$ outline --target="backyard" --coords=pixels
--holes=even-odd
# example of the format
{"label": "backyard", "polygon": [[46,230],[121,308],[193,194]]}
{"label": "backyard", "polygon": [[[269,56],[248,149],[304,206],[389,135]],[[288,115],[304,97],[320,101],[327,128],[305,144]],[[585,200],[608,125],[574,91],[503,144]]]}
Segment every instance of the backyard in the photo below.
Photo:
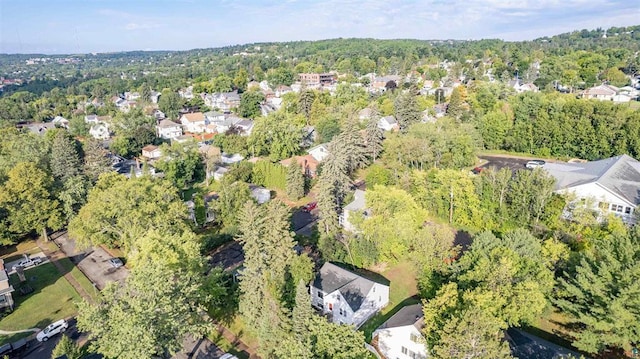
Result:
{"label": "backyard", "polygon": [[[26,283],[21,284],[16,274],[10,275],[10,282],[16,290],[14,293],[15,307],[14,311],[0,319],[0,330],[13,331],[35,328],[42,328],[54,321],[74,316],[77,311],[75,303],[79,301],[80,297],[74,289],[60,273],[52,263],[46,263],[28,270],[25,273],[27,279]],[[31,294],[21,295],[18,291],[23,284],[28,284],[33,290]],[[17,338],[19,336],[6,336],[0,336],[0,345]],[[31,333],[24,333],[20,336],[27,336]]]}

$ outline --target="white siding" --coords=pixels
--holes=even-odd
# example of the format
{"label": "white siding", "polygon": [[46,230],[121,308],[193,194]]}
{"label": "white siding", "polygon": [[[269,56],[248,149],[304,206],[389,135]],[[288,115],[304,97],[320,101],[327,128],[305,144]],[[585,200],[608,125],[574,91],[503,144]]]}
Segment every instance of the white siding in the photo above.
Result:
{"label": "white siding", "polygon": [[[596,183],[589,183],[557,191],[561,193],[573,194],[577,200],[585,199],[589,199],[593,200],[591,204],[592,209],[600,212],[605,215],[611,213],[621,217],[626,221],[631,221],[635,210],[635,205],[620,197]],[[613,205],[620,210],[614,210],[612,205]],[[628,211],[631,213],[626,213]]]}
{"label": "white siding", "polygon": [[[411,352],[416,354],[413,358],[426,358],[427,356],[426,348],[423,337],[416,327],[412,325],[383,329],[379,329],[374,332],[373,336],[378,338],[378,349],[387,359],[395,359],[412,358],[409,354]],[[411,341],[412,334],[416,336],[418,342]],[[407,354],[403,353],[403,347],[406,348]]]}

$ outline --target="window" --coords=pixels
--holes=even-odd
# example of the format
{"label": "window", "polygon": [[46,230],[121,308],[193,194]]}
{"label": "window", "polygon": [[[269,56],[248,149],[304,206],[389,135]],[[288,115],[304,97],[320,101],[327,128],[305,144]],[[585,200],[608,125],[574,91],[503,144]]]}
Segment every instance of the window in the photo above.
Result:
{"label": "window", "polygon": [[343,311],[341,307],[339,310],[339,314],[342,315],[343,315]]}
{"label": "window", "polygon": [[419,337],[416,335],[412,333],[410,335],[410,340],[413,342],[418,343],[419,341]]}
{"label": "window", "polygon": [[373,288],[373,292],[375,293],[376,289],[375,285]]}
{"label": "window", "polygon": [[622,213],[624,209],[624,206],[615,204],[612,204],[611,207],[611,211]]}
{"label": "window", "polygon": [[317,294],[318,298],[323,298],[323,293],[320,291],[318,291]]}
{"label": "window", "polygon": [[408,349],[407,348],[403,346],[401,349],[402,353],[406,355],[408,353]]}
{"label": "window", "polygon": [[625,214],[631,214],[631,209],[630,207],[626,207],[625,210]]}

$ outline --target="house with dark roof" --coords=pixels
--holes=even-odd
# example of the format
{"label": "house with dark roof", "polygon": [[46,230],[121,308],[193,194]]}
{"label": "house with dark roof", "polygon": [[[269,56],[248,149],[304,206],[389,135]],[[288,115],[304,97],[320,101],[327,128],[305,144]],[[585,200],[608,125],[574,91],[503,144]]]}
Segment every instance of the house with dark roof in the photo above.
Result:
{"label": "house with dark roof", "polygon": [[635,223],[634,213],[640,201],[640,162],[626,155],[614,157],[596,161],[581,163],[546,163],[542,168],[555,178],[556,182],[555,187],[556,192],[569,196],[570,202],[564,212],[564,217],[570,219],[572,211],[580,206],[589,208],[598,213],[600,219],[611,213],[620,217],[627,223]]}
{"label": "house with dark roof", "polygon": [[368,214],[366,210],[365,191],[358,189],[356,189],[354,193],[354,197],[353,201],[348,204],[344,207],[342,212],[339,217],[339,223],[346,231],[353,232],[357,231],[356,227],[350,222],[349,217],[355,215],[360,214],[366,218]]}
{"label": "house with dark roof", "polygon": [[14,301],[12,297],[14,290],[13,286],[10,284],[8,275],[4,265],[4,260],[0,258],[0,309],[7,308],[13,310],[14,305]]}
{"label": "house with dark roof", "polygon": [[385,131],[394,131],[399,130],[399,126],[394,116],[386,116],[381,118],[378,122],[377,127]]}
{"label": "house with dark roof", "polygon": [[329,315],[329,319],[335,323],[353,325],[357,328],[389,303],[389,285],[369,279],[331,263],[327,262],[322,267],[310,287],[312,305],[323,313]]}
{"label": "house with dark roof", "polygon": [[415,304],[413,305],[405,306],[375,330],[372,336],[372,343],[379,353],[386,358],[406,358],[423,359],[427,358],[427,352],[424,338],[422,334],[423,325],[424,327],[422,304]]}

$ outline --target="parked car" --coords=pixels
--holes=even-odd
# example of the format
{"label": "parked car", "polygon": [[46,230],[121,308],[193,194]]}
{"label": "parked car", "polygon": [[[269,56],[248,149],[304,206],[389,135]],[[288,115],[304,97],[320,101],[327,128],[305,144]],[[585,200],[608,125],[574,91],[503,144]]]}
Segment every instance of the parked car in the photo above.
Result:
{"label": "parked car", "polygon": [[219,358],[222,359],[239,359],[236,356],[230,353],[226,353],[224,354]]}
{"label": "parked car", "polygon": [[25,338],[16,341],[12,343],[8,343],[0,347],[0,356],[5,357],[3,356],[8,356],[9,358],[13,358],[22,353],[28,348],[29,344],[28,340]]}
{"label": "parked car", "polygon": [[42,258],[38,257],[32,258],[25,254],[23,259],[13,266],[12,269],[15,270],[19,267],[26,268],[40,264],[42,262]]}
{"label": "parked car", "polygon": [[310,212],[317,207],[317,202],[311,202],[302,207],[302,211],[305,212]]}
{"label": "parked car", "polygon": [[481,167],[475,167],[472,171],[472,173],[476,175],[481,173],[483,170],[483,168]]}
{"label": "parked car", "polygon": [[544,166],[546,162],[542,160],[530,160],[532,161],[528,161],[525,165],[526,168],[531,169],[532,169]]}
{"label": "parked car", "polygon": [[60,333],[65,332],[68,327],[68,323],[63,319],[55,322],[51,324],[37,334],[36,339],[41,342],[47,341],[51,337],[55,335]]}
{"label": "parked car", "polygon": [[123,266],[124,264],[120,258],[115,257],[108,260],[109,264],[110,263],[113,268],[118,268]]}

